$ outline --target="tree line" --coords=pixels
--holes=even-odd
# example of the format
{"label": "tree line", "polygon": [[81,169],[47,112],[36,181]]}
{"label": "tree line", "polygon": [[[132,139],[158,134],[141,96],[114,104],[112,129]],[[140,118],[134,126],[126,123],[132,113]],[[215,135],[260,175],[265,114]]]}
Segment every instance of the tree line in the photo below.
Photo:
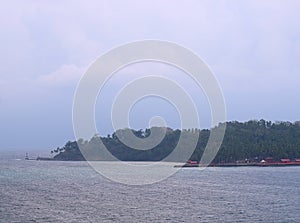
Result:
{"label": "tree line", "polygon": [[[96,135],[88,140],[69,141],[63,147],[59,147],[50,152],[55,154],[54,159],[59,160],[105,160],[109,159],[100,151],[104,151],[104,146],[110,154],[120,160],[127,161],[158,161],[162,160],[170,154],[174,149],[179,141],[180,135],[184,133],[184,138],[192,137],[197,133],[198,141],[195,146],[188,140],[184,141],[183,148],[195,148],[190,158],[188,158],[199,162],[207,144],[211,131],[208,129],[191,129],[183,130],[157,127],[143,130],[123,129],[105,137]],[[300,122],[298,121],[293,123],[280,121],[274,122],[262,120],[252,120],[245,122],[231,121],[226,123],[226,130],[222,144],[216,156],[213,161],[214,163],[227,162],[234,162],[242,160],[258,161],[270,156],[275,160],[279,160],[283,158],[287,158],[291,159],[300,158]],[[125,145],[117,136],[131,131],[137,138],[144,139],[150,136],[154,129],[165,133],[165,136],[160,143],[151,149],[145,150],[138,150]],[[182,161],[179,156],[176,161]],[[85,156],[81,155],[83,151]]]}

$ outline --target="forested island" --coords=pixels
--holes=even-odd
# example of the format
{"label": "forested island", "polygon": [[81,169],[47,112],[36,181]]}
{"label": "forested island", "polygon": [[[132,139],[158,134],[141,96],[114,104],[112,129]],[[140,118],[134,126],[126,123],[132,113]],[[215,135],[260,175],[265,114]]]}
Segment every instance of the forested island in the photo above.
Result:
{"label": "forested island", "polygon": [[[275,122],[267,121],[262,119],[260,120],[252,120],[245,122],[232,121],[226,123],[226,130],[222,144],[218,153],[213,161],[215,163],[230,163],[245,160],[252,162],[264,159],[271,156],[275,161],[284,158],[293,159],[300,158],[300,120],[294,123],[281,121]],[[90,151],[99,150],[99,140],[101,140],[109,152],[120,160],[127,161],[158,161],[163,159],[170,154],[177,144],[181,131],[177,129],[166,128],[166,134],[161,143],[149,150],[138,150],[130,148],[122,143],[118,138],[116,133],[104,137],[96,135],[89,140],[68,141],[63,147],[59,147],[51,152],[54,156],[53,160],[64,160],[81,161],[85,159],[80,150],[78,145],[82,148],[86,149]],[[195,129],[182,130],[192,134],[199,133],[199,139],[196,147],[190,159],[199,162],[208,140],[210,134],[210,130],[206,129],[201,130]],[[140,138],[147,138],[151,133],[151,129],[139,130],[124,129],[119,131],[132,131],[134,135]],[[88,160],[96,159],[91,156]],[[188,142],[186,147],[189,147]]]}

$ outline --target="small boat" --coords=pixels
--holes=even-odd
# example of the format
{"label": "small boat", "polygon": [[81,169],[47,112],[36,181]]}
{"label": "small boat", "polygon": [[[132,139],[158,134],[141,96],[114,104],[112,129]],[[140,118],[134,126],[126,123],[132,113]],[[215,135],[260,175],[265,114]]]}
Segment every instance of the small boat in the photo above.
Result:
{"label": "small boat", "polygon": [[199,162],[198,161],[188,160],[185,164],[181,165],[176,165],[173,167],[181,167],[179,168],[184,167],[199,167]]}
{"label": "small boat", "polygon": [[25,160],[34,160],[36,159],[29,158],[28,153],[26,153],[25,158]]}

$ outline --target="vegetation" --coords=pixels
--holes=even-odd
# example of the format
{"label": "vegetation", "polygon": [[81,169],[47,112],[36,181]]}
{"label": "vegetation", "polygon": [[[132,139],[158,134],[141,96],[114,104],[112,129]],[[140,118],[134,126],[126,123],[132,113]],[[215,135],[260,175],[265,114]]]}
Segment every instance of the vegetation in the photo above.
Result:
{"label": "vegetation", "polygon": [[[292,122],[273,122],[263,120],[253,120],[243,123],[235,121],[225,123],[227,126],[223,142],[218,153],[213,162],[233,162],[246,159],[251,160],[260,160],[266,157],[273,157],[275,161],[284,158],[300,158],[300,122],[290,123]],[[89,151],[86,157],[89,160],[105,160],[107,159],[98,152],[104,149],[100,144],[100,139],[111,154],[121,160],[126,161],[156,161],[164,159],[167,155],[171,153],[176,146],[180,136],[184,132],[186,138],[195,134],[199,134],[199,139],[196,147],[190,159],[199,161],[200,160],[206,145],[210,134],[210,130],[173,130],[169,128],[165,129],[161,129],[161,131],[166,130],[166,134],[162,141],[158,145],[151,149],[147,150],[139,150],[133,149],[123,144],[119,139],[115,133],[106,137],[101,137],[96,135],[87,141],[81,140],[66,143],[62,148],[55,149],[50,153],[57,153],[53,158],[57,160],[85,160],[78,147],[79,144],[82,151]],[[119,131],[132,131],[138,138],[147,138],[153,129],[137,130],[124,129]],[[189,140],[185,140],[184,148],[190,148]]]}

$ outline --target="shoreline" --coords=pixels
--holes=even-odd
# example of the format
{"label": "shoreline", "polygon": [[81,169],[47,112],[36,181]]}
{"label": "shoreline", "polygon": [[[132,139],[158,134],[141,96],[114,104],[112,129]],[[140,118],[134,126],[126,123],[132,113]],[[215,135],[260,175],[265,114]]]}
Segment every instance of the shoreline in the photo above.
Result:
{"label": "shoreline", "polygon": [[[284,162],[256,163],[212,163],[207,165],[203,164],[195,163],[191,163],[179,164],[173,166],[176,168],[182,168],[211,167],[277,167],[296,166],[300,166],[300,162],[296,161],[298,162],[292,161],[294,162]],[[63,161],[80,162],[80,161],[89,162],[86,160],[60,160],[48,157],[38,157],[35,159],[24,159],[30,161],[36,160],[34,161]],[[126,162],[158,162],[156,161],[123,161]],[[100,161],[98,162],[102,162],[104,161]]]}
{"label": "shoreline", "polygon": [[187,163],[182,165],[176,165],[173,167],[178,168],[184,168],[203,167],[277,167],[296,166],[300,166],[300,162],[292,162],[286,163],[278,162],[275,162],[271,163],[231,163],[213,164],[206,165],[200,164],[191,164]]}

